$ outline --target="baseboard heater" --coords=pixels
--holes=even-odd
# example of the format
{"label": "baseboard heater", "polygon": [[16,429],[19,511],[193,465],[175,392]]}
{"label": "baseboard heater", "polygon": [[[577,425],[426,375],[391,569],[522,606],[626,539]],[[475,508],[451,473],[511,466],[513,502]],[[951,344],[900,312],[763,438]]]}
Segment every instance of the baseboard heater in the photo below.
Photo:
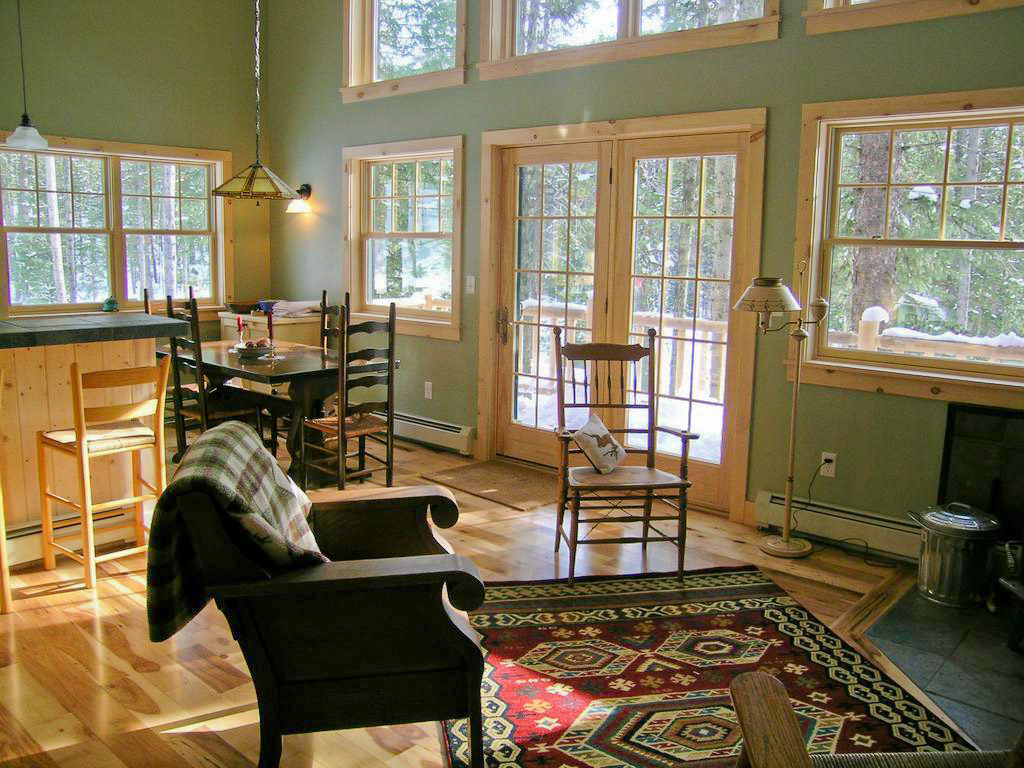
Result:
{"label": "baseboard heater", "polygon": [[452,424],[409,414],[395,412],[394,422],[395,436],[404,439],[450,450],[466,456],[472,455],[473,445],[475,437],[475,427]]}
{"label": "baseboard heater", "polygon": [[[794,498],[793,502],[798,529],[798,534],[847,547],[852,551],[863,550],[863,541],[875,552],[903,560],[917,561],[919,553],[920,528],[912,522],[896,520],[873,513],[837,505]],[[756,496],[756,519],[759,524],[781,529],[783,518],[784,498],[782,494],[761,490]]]}

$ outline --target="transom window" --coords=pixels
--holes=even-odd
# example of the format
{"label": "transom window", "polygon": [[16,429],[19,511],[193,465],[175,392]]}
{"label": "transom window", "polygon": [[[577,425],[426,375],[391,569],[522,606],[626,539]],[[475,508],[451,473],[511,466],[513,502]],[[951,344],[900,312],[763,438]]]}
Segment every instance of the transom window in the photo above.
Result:
{"label": "transom window", "polygon": [[398,308],[399,332],[457,339],[458,279],[461,203],[461,136],[367,147],[350,147],[345,150],[347,181],[345,187],[350,215],[348,230],[353,311],[366,314],[383,314],[392,301]]}
{"label": "transom window", "polygon": [[373,31],[375,44],[373,51],[373,81],[378,82],[456,67],[456,45],[457,17],[455,0],[376,0],[373,4]]}
{"label": "transom window", "polygon": [[843,359],[861,359],[921,367],[984,371],[1024,370],[1024,110],[978,119],[949,116],[897,123],[879,118],[833,126],[828,132],[827,203],[823,211],[821,288],[830,302],[827,334],[818,339],[821,353]]}
{"label": "transom window", "polygon": [[[777,38],[778,0],[709,0],[697,3],[687,0],[484,0],[485,11],[489,16],[483,27],[481,78],[487,79],[592,63],[609,58],[582,50],[596,45],[620,47],[615,59],[633,58]],[[517,57],[533,57],[529,64],[514,62]]]}
{"label": "transom window", "polygon": [[216,161],[141,158],[115,152],[35,151],[0,150],[0,253],[7,272],[9,306],[23,309],[62,308],[94,309],[111,295],[128,304],[141,301],[143,288],[149,287],[151,296],[185,298],[191,285],[199,298],[213,303],[218,295],[219,216],[210,192],[223,163]]}
{"label": "transom window", "polygon": [[343,101],[355,101],[460,84],[464,81],[464,32],[465,0],[344,0],[343,81]]}

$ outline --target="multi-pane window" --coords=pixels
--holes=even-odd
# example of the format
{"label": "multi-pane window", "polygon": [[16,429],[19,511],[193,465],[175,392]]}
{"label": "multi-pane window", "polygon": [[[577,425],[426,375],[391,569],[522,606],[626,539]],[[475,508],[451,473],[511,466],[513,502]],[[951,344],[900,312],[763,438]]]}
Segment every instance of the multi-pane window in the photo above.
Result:
{"label": "multi-pane window", "polygon": [[100,302],[110,295],[110,232],[108,216],[108,160],[102,157],[51,153],[35,153],[3,150],[0,154],[0,195],[3,209],[0,215],[10,281],[10,304],[23,306],[84,304]]}
{"label": "multi-pane window", "polygon": [[804,13],[807,34],[819,34],[912,22],[993,11],[1022,4],[1024,0],[999,0],[995,2],[976,2],[952,3],[947,0],[918,0],[894,2],[885,0],[808,0],[807,9]]}
{"label": "multi-pane window", "polygon": [[[630,342],[647,345],[646,329],[653,328],[657,331],[657,418],[660,425],[700,432],[703,445],[694,445],[694,457],[719,463],[724,425],[725,369],[733,253],[736,175],[736,154],[697,154],[680,156],[643,158],[636,160],[632,228],[632,289]],[[681,449],[679,438],[661,432],[658,438],[658,451],[678,454]],[[647,418],[639,411],[633,411],[631,419]],[[629,426],[641,428],[647,425],[636,421]]]}
{"label": "multi-pane window", "polygon": [[148,286],[153,296],[172,295],[177,298],[187,297],[190,285],[199,299],[213,296],[213,249],[214,233],[211,212],[210,181],[211,167],[206,164],[124,159],[120,164],[121,209],[128,297],[141,300],[143,288]]}
{"label": "multi-pane window", "polygon": [[365,220],[362,242],[364,265],[364,304],[384,306],[394,301],[402,309],[449,315],[452,310],[453,282],[453,217],[455,193],[454,185],[455,173],[453,152],[390,160],[364,162],[365,190],[363,211]]}
{"label": "multi-pane window", "polygon": [[33,152],[0,150],[0,230],[9,279],[10,306],[17,307],[93,306],[112,296],[129,301],[141,300],[144,286],[158,298],[170,293],[181,299],[192,285],[200,298],[214,298],[216,281],[217,219],[210,192],[217,164],[212,162],[142,159],[120,154],[92,152]]}
{"label": "multi-pane window", "polygon": [[759,18],[765,15],[765,0],[617,0],[588,0],[575,2],[562,0],[514,0],[514,19],[515,55],[522,55],[659,34],[704,28],[733,22]]}
{"label": "multi-pane window", "polygon": [[374,0],[372,11],[373,58],[372,77],[373,82],[383,81],[454,68],[456,64],[457,0]]}
{"label": "multi-pane window", "polygon": [[829,167],[823,225],[821,286],[830,303],[827,335],[819,339],[819,351],[832,356],[943,368],[1010,370],[1024,365],[1024,116],[1023,112],[999,118],[932,120],[895,124],[868,121],[834,127],[828,138]]}

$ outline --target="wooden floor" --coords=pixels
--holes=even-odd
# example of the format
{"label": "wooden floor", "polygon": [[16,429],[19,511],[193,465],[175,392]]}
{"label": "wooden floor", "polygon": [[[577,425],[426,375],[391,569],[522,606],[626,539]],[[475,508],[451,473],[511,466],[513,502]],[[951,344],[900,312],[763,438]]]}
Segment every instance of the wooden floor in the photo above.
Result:
{"label": "wooden floor", "polygon": [[[24,570],[14,573],[16,613],[0,617],[0,767],[59,766],[122,768],[177,766],[232,768],[254,765],[258,754],[258,714],[245,663],[221,615],[212,604],[173,639],[156,646],[147,640],[143,555],[102,564],[100,582],[95,592],[83,589],[80,566],[62,558],[56,571]],[[756,548],[757,532],[713,515],[690,512],[686,569],[758,564],[799,601],[851,641],[864,648],[859,630],[910,585],[908,572],[866,565],[860,558],[829,548],[803,560],[787,561],[766,557]],[[559,578],[566,573],[566,552],[553,553],[554,514],[552,505],[525,513],[464,494],[458,494],[462,511],[458,526],[443,533],[459,552],[473,557],[486,581]],[[428,768],[442,765],[434,723],[285,737],[284,767]],[[670,545],[654,544],[644,561],[637,545],[581,548],[577,574],[626,573],[673,570],[676,556]],[[469,460],[419,447],[402,446],[397,452],[399,484],[422,484],[419,474],[451,468]],[[876,663],[889,667],[886,659],[874,656]]]}

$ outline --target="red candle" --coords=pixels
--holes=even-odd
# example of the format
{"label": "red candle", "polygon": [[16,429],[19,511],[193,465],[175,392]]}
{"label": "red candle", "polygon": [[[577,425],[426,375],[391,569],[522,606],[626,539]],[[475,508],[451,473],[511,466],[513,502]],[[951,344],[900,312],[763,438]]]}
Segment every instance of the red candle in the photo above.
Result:
{"label": "red candle", "polygon": [[267,317],[268,335],[272,345],[274,336],[273,331],[273,312],[271,308],[267,313]]}
{"label": "red candle", "polygon": [[241,316],[237,316],[236,318],[237,324],[237,330],[240,335],[243,331],[243,322]]}

